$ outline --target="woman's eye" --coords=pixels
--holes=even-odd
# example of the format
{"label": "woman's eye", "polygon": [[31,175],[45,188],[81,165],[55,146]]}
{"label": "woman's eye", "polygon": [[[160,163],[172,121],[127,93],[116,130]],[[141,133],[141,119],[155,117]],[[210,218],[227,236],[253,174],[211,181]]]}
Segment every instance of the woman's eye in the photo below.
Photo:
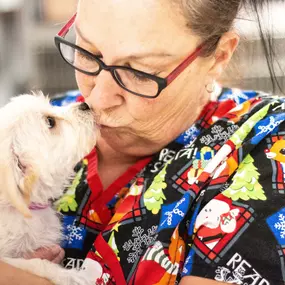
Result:
{"label": "woman's eye", "polygon": [[86,54],[83,53],[79,51],[76,51],[76,56],[82,60],[86,60],[92,62],[96,62],[96,61],[95,59],[91,57]]}
{"label": "woman's eye", "polygon": [[53,128],[56,126],[56,122],[55,118],[49,116],[46,118],[46,122],[48,126],[48,128],[52,129]]}
{"label": "woman's eye", "polygon": [[79,57],[83,59],[91,61],[92,59],[88,56],[82,53],[78,53]]}
{"label": "woman's eye", "polygon": [[152,80],[150,79],[144,75],[136,72],[134,72],[133,75],[135,79],[140,81],[142,82],[146,82]]}

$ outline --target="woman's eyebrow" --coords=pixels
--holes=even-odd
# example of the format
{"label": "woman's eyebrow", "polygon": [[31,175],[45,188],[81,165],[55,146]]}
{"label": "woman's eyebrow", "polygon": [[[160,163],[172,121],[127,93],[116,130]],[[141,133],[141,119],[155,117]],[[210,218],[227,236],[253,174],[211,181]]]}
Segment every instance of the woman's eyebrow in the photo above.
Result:
{"label": "woman's eyebrow", "polygon": [[172,57],[174,56],[170,54],[165,52],[145,52],[147,53],[132,54],[125,57],[124,58],[132,60],[137,60],[149,58],[161,58],[168,57]]}
{"label": "woman's eyebrow", "polygon": [[[121,57],[125,60],[131,60],[138,61],[142,59],[151,58],[160,58],[169,57],[173,57],[173,55],[168,53],[164,51],[156,52],[150,52],[134,54],[129,54],[123,57]],[[93,43],[84,36],[77,23],[74,24],[76,32],[82,40],[86,43],[91,46],[94,46],[94,43]]]}

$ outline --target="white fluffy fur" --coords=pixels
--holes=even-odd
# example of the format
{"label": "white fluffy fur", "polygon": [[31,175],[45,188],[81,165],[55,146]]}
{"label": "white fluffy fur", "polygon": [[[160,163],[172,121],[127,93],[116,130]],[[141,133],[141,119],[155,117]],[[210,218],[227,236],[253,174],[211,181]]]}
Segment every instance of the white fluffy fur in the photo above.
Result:
{"label": "white fluffy fur", "polygon": [[[41,93],[37,95],[23,95],[13,98],[10,103],[0,110],[0,235],[0,258],[10,264],[50,280],[57,285],[71,285],[95,284],[80,272],[73,270],[67,270],[46,260],[37,259],[27,260],[23,258],[24,254],[35,250],[41,247],[48,247],[59,242],[61,238],[61,226],[56,212],[50,207],[40,210],[29,210],[30,203],[48,204],[50,200],[62,196],[65,186],[69,183],[75,164],[92,150],[96,141],[96,128],[91,110],[83,111],[78,108],[79,104],[74,104],[64,108],[52,107],[49,102]],[[48,128],[47,117],[55,118],[56,124],[55,128]]]}

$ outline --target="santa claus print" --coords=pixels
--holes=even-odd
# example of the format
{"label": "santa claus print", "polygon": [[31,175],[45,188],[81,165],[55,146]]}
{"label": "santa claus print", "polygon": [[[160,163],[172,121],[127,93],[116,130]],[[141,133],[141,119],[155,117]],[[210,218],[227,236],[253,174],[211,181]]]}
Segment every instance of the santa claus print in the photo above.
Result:
{"label": "santa claus print", "polygon": [[219,260],[225,253],[225,248],[230,249],[227,246],[229,242],[234,243],[244,231],[247,225],[253,221],[253,217],[252,216],[253,210],[246,205],[236,204],[230,199],[221,194],[209,202],[201,211],[198,215],[195,223],[193,248],[201,254],[205,256],[208,263]]}
{"label": "santa claus print", "polygon": [[214,199],[209,202],[199,214],[197,218],[195,226],[195,230],[199,239],[205,243],[210,249],[213,249],[218,242],[225,234],[232,233],[235,231],[237,224],[236,218],[239,214],[239,209],[231,209],[229,205],[225,202]]}

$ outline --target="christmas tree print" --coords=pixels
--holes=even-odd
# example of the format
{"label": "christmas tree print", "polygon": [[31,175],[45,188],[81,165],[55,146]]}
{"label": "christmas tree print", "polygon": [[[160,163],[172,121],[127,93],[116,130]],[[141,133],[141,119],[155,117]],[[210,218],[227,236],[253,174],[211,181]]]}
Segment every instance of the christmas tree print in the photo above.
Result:
{"label": "christmas tree print", "polygon": [[154,214],[158,214],[161,208],[161,206],[166,198],[163,192],[167,185],[165,182],[166,169],[169,163],[168,161],[164,167],[156,176],[150,186],[147,190],[144,195],[144,201],[146,208]]}
{"label": "christmas tree print", "polygon": [[79,184],[84,170],[86,165],[87,165],[87,160],[83,160],[83,164],[82,168],[78,171],[71,185],[68,189],[68,190],[55,204],[56,208],[58,212],[64,212],[73,211],[75,212],[78,206],[78,205],[75,199],[75,195],[76,189]]}
{"label": "christmas tree print", "polygon": [[263,201],[267,200],[262,187],[258,180],[260,175],[257,170],[253,163],[254,159],[249,155],[247,155],[240,165],[236,173],[233,178],[233,181],[230,187],[226,189],[223,193],[224,196],[230,198],[234,201],[240,200],[251,200],[249,199],[258,200],[263,200]]}

